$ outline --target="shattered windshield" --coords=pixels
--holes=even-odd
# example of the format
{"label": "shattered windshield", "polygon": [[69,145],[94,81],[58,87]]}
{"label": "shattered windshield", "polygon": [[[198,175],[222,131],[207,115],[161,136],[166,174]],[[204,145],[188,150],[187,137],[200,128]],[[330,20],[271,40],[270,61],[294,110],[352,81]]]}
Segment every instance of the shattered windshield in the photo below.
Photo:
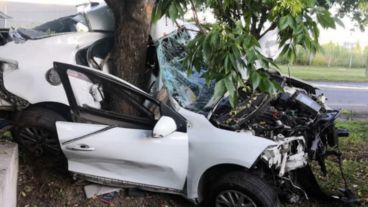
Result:
{"label": "shattered windshield", "polygon": [[75,14],[77,15],[72,15],[59,18],[45,23],[30,29],[24,28],[19,28],[15,31],[19,34],[25,39],[37,39],[49,37],[60,33],[77,32],[86,32],[89,30],[87,24],[85,17],[81,14]]}
{"label": "shattered windshield", "polygon": [[205,69],[203,69],[199,72],[194,70],[190,75],[182,63],[186,55],[185,47],[191,38],[190,34],[185,30],[179,30],[169,35],[162,39],[158,40],[156,48],[157,48],[157,55],[160,67],[161,77],[164,85],[172,97],[184,108],[200,113],[205,113],[211,110],[205,107],[213,95],[215,83],[206,84],[205,80],[203,76]]}

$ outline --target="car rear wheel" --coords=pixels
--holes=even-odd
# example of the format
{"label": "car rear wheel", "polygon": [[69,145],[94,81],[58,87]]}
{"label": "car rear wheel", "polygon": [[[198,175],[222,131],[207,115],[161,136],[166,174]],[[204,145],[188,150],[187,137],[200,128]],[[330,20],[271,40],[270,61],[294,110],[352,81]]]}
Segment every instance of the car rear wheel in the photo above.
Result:
{"label": "car rear wheel", "polygon": [[279,206],[279,202],[277,194],[274,190],[261,179],[255,176],[249,174],[245,172],[233,172],[226,175],[216,182],[210,189],[208,200],[206,202],[206,206],[217,207],[275,207]]}
{"label": "car rear wheel", "polygon": [[46,154],[50,154],[58,156],[62,156],[62,152],[59,143],[56,130],[55,121],[63,121],[67,120],[64,117],[52,110],[39,107],[34,107],[21,112],[20,112],[15,116],[14,120],[14,127],[12,131],[14,139],[20,146],[35,156],[42,156]]}

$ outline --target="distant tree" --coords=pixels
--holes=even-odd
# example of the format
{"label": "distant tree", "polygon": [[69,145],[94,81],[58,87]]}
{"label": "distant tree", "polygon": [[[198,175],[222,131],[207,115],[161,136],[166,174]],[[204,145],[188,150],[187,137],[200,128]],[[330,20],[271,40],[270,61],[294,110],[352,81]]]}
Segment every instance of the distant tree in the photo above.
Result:
{"label": "distant tree", "polygon": [[368,24],[368,1],[366,0],[317,0],[318,5],[323,7],[327,9],[336,8],[337,11],[335,16],[339,18],[348,17],[354,21],[357,27],[358,26],[363,31]]}

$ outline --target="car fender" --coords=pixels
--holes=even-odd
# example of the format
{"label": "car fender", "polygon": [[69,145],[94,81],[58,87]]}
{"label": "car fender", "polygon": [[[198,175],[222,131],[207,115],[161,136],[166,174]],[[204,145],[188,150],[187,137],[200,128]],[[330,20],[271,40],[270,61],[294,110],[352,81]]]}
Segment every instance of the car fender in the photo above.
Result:
{"label": "car fender", "polygon": [[187,183],[187,195],[189,199],[194,199],[198,198],[198,186],[202,175],[211,167],[223,164],[228,164],[240,166],[250,169],[267,147],[268,148],[277,144],[271,140],[255,136],[249,131],[235,132],[218,128],[211,124],[209,120],[203,115],[192,112],[180,107],[179,112],[188,120],[189,148],[189,163]]}

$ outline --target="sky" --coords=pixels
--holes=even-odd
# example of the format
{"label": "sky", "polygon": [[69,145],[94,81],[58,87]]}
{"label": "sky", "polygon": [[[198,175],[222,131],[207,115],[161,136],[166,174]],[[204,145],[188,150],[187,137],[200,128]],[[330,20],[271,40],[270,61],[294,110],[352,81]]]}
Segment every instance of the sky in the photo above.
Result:
{"label": "sky", "polygon": [[360,29],[356,27],[351,26],[354,25],[348,18],[346,18],[342,20],[344,24],[345,28],[339,26],[335,29],[321,30],[320,37],[320,43],[322,44],[332,42],[336,42],[342,45],[346,43],[352,43],[354,44],[359,43],[362,47],[368,46],[368,26],[364,32],[360,31]]}
{"label": "sky", "polygon": [[[353,23],[347,18],[342,20],[344,22],[345,28],[339,26],[334,30],[331,29],[327,30],[321,30],[320,37],[320,43],[323,44],[331,42],[338,43],[342,45],[347,43],[352,44],[359,43],[362,47],[368,46],[368,27],[365,32],[361,32],[358,28],[354,28],[354,31],[351,31]],[[87,2],[90,0],[0,0],[0,5],[2,1],[14,2],[33,3],[45,4],[66,5],[75,5]],[[92,0],[95,1],[103,1],[101,0]]]}

